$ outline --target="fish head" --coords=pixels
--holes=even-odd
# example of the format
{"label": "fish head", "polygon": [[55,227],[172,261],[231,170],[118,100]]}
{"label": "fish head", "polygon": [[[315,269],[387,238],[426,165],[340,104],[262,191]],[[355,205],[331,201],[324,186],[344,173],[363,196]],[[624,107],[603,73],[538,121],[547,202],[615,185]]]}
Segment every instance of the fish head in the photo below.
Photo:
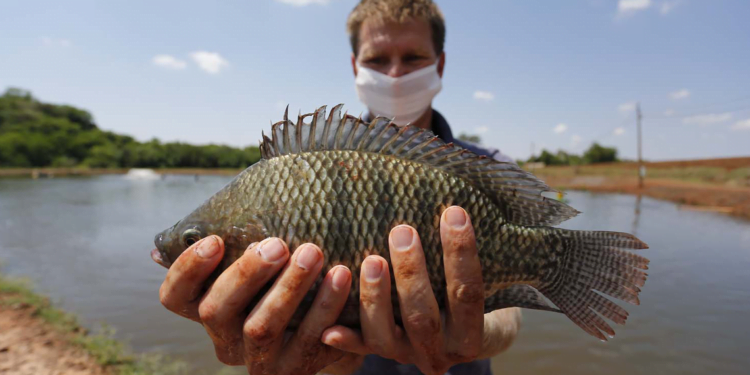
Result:
{"label": "fish head", "polygon": [[[223,211],[217,205],[225,198],[220,197],[211,199],[171,227],[164,230],[155,236],[154,241],[156,248],[152,250],[151,255],[153,260],[167,268],[186,250],[202,239],[214,235],[220,237],[224,244],[225,254],[229,254],[225,260],[231,262],[237,254],[242,254],[250,244],[261,241],[269,236],[262,221],[252,214],[252,210],[229,210]],[[241,212],[247,215],[237,215],[236,212]]]}
{"label": "fish head", "polygon": [[192,220],[188,217],[180,221],[173,226],[157,234],[154,239],[156,249],[152,250],[152,258],[158,263],[168,268],[184,251],[197,242],[206,237],[216,233],[211,230],[211,226],[204,222]]}

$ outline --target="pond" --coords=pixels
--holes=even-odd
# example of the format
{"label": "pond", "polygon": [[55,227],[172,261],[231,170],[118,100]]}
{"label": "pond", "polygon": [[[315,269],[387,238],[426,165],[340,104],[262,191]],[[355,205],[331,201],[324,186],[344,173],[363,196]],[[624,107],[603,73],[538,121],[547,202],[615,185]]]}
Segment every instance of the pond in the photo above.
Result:
{"label": "pond", "polygon": [[[615,326],[617,336],[605,344],[589,336],[562,315],[525,310],[523,326],[515,344],[507,352],[493,359],[495,374],[635,374],[745,374],[750,366],[750,324],[744,320],[750,311],[750,222],[714,213],[682,211],[674,204],[635,196],[570,192],[565,198],[584,214],[561,225],[566,228],[633,232],[652,247],[640,253],[650,259],[649,278],[640,296],[641,306],[622,305],[631,313],[626,327]],[[153,234],[169,226],[227,183],[230,178],[206,176],[170,176],[165,179],[129,179],[122,176],[104,176],[91,178],[25,179],[0,179],[0,258],[3,274],[30,278],[39,291],[48,294],[65,309],[79,315],[87,327],[105,323],[117,329],[117,337],[126,341],[137,352],[163,352],[187,361],[196,372],[215,373],[224,367],[215,358],[212,345],[201,326],[171,314],[159,304],[158,290],[166,271],[150,260]]]}

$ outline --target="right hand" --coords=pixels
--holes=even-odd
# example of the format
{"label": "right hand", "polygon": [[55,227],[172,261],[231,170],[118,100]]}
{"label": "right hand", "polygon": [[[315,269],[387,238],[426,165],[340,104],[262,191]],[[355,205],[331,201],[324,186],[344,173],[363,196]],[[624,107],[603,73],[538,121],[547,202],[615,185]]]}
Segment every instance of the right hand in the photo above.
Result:
{"label": "right hand", "polygon": [[[351,283],[351,271],[343,266],[334,267],[326,275],[311,307],[292,337],[285,341],[284,335],[288,322],[322,269],[324,257],[320,249],[312,244],[301,245],[290,258],[287,246],[279,238],[270,238],[250,246],[241,257],[223,272],[204,294],[204,284],[224,256],[224,242],[216,235],[201,240],[182,253],[170,268],[160,290],[160,302],[172,312],[202,324],[213,341],[218,359],[227,365],[246,365],[250,374],[313,374],[344,357],[344,352],[321,343],[320,338],[323,331],[335,323],[347,299]],[[248,315],[243,312],[263,286],[279,273],[277,279]]]}

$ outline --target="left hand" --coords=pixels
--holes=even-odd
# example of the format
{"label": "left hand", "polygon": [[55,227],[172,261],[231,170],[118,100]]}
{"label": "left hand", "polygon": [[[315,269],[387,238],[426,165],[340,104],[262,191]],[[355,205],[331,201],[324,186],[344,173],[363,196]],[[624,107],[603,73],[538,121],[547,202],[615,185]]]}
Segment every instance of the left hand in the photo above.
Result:
{"label": "left hand", "polygon": [[391,300],[389,267],[386,260],[378,256],[369,256],[363,261],[360,282],[360,303],[361,333],[342,326],[335,326],[324,331],[321,339],[326,344],[345,351],[362,355],[375,354],[396,360],[401,363],[414,363],[424,374],[443,374],[453,365],[474,360],[482,353],[485,336],[484,287],[473,227],[467,214],[462,208],[453,206],[445,210],[441,218],[440,227],[447,291],[445,313],[445,320],[441,319],[439,307],[431,287],[423,250],[416,230],[406,225],[397,226],[391,231],[389,239],[390,252],[404,329],[396,326]]}

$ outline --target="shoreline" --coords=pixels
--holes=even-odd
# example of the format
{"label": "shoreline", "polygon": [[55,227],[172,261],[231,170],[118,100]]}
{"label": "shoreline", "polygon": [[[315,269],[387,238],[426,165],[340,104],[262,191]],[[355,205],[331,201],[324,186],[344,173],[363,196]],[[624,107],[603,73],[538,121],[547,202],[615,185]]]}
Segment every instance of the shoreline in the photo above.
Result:
{"label": "shoreline", "polygon": [[135,356],[120,342],[112,338],[113,330],[103,327],[101,333],[93,334],[81,326],[76,317],[53,306],[48,297],[36,294],[26,282],[14,279],[9,279],[0,274],[0,373],[12,375],[51,374],[106,375],[183,374],[187,369],[185,364],[167,359],[159,355],[151,354]]}
{"label": "shoreline", "polygon": [[[539,168],[523,167],[528,171],[534,174],[555,189],[643,195],[676,203],[682,208],[690,210],[720,212],[750,220],[750,157],[734,157],[711,159],[650,162],[643,163],[647,171],[643,189],[639,188],[637,178],[638,164],[634,162],[622,162],[575,166],[550,166]],[[29,178],[82,177],[105,175],[125,175],[130,170],[126,168],[0,168],[0,178]],[[166,168],[150,169],[160,176],[175,175],[210,176],[234,176],[244,169]]]}
{"label": "shoreline", "polygon": [[[0,168],[0,178],[44,178],[67,177],[84,177],[106,175],[123,175],[128,173],[129,168],[51,168]],[[200,175],[233,176],[245,169],[223,169],[193,168],[167,168],[157,169],[144,168],[151,170],[160,175]]]}
{"label": "shoreline", "polygon": [[599,193],[616,193],[646,196],[675,203],[682,209],[694,211],[705,211],[722,213],[750,220],[750,188],[714,185],[670,179],[646,179],[643,188],[638,188],[636,177],[615,179],[596,176],[571,177],[551,177],[542,179],[554,188],[562,190],[575,190]]}

